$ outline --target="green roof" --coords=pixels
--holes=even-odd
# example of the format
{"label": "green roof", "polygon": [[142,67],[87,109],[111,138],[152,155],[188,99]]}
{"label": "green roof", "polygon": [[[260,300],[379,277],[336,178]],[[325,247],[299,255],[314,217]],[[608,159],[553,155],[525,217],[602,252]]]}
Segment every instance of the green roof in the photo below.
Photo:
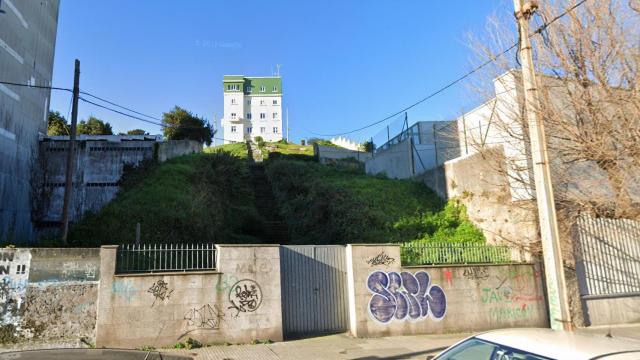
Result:
{"label": "green roof", "polygon": [[[246,94],[259,95],[282,95],[282,81],[281,77],[247,77],[240,75],[225,75],[223,79],[223,92],[235,92],[242,91]],[[238,83],[243,81],[243,83],[239,90],[232,90],[229,85]]]}

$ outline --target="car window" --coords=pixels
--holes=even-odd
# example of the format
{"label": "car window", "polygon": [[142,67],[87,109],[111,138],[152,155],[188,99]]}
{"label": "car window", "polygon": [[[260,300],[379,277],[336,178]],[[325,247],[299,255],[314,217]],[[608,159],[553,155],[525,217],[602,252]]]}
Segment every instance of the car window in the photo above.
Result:
{"label": "car window", "polygon": [[523,351],[492,343],[483,341],[475,338],[472,338],[456,346],[439,356],[436,360],[554,360],[549,358],[543,357]]}
{"label": "car window", "polygon": [[437,360],[492,360],[494,352],[499,348],[496,345],[473,338],[457,345],[438,357]]}

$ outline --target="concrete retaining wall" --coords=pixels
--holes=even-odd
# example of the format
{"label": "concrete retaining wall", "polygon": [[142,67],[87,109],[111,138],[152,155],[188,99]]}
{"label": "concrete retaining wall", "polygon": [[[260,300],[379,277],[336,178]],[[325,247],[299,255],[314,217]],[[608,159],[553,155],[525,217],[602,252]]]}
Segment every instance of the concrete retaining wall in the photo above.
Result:
{"label": "concrete retaining wall", "polygon": [[199,153],[202,152],[203,146],[202,144],[196,141],[190,140],[172,140],[158,143],[157,155],[157,159],[159,162],[163,162],[169,159],[187,154]]}
{"label": "concrete retaining wall", "polygon": [[314,155],[320,163],[325,163],[328,161],[339,159],[347,159],[351,158],[364,163],[364,162],[372,158],[372,154],[371,153],[359,151],[336,147],[319,145],[314,143]]}
{"label": "concrete retaining wall", "polygon": [[192,337],[205,344],[229,342],[250,342],[255,339],[282,341],[282,320],[280,290],[279,246],[241,246],[217,246],[218,272],[153,274],[140,276],[124,275],[115,275],[115,262],[116,246],[106,246],[101,249],[101,276],[96,346],[110,347],[169,346]]}
{"label": "concrete retaining wall", "polygon": [[391,145],[390,148],[376,154],[370,159],[366,161],[365,168],[367,174],[376,175],[374,174],[384,173],[390,178],[404,179],[414,176],[411,155],[411,145],[409,141],[405,141],[398,144]]}
{"label": "concrete retaining wall", "polygon": [[93,344],[95,338],[96,306],[99,272],[99,249],[0,249],[0,333],[3,335],[0,342],[71,342],[79,343],[81,339]]}
{"label": "concrete retaining wall", "polygon": [[548,320],[540,269],[532,264],[478,266],[441,266],[401,267],[399,246],[361,245],[348,245],[347,251],[351,332],[356,337],[370,337],[413,334],[469,332],[509,327],[548,327]]}

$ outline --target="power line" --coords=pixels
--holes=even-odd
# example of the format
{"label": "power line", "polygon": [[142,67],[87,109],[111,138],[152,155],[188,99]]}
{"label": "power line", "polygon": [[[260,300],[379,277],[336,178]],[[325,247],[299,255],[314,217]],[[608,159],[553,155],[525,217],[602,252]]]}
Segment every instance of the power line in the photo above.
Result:
{"label": "power line", "polygon": [[[312,134],[318,136],[335,136],[346,135],[366,129],[379,124],[412,108],[428,100],[441,93],[465,79],[477,72],[486,66],[492,63],[499,58],[515,48],[519,46],[519,41],[513,44],[496,55],[493,55],[487,60],[462,76],[454,80],[432,93],[412,104],[380,120],[365,126],[346,132],[331,134],[320,134],[309,131]],[[588,0],[582,0],[577,3],[538,28],[533,33],[528,36],[531,37],[536,34],[540,33],[545,30],[556,21],[586,2]]]}
{"label": "power line", "polygon": [[18,83],[5,81],[0,81],[0,84],[12,85],[15,86],[33,88],[43,89],[56,90],[60,90],[65,91],[72,92],[72,89],[58,87],[46,86],[35,85]]}
{"label": "power line", "polygon": [[86,95],[104,102],[117,107],[148,118],[159,121],[163,121],[161,119],[139,112],[138,112],[127,107],[125,107],[116,103],[97,96],[87,92],[81,91],[80,92],[80,93]]}

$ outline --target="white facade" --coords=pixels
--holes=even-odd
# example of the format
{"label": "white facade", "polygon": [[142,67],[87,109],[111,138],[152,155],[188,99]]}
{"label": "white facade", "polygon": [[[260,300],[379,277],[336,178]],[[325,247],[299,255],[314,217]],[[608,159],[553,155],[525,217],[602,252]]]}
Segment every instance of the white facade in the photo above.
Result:
{"label": "white facade", "polygon": [[273,142],[282,140],[283,136],[281,78],[277,77],[257,77],[225,76],[224,84],[224,113],[221,123],[223,130],[224,143],[241,142],[252,140],[259,135],[266,141]]}

